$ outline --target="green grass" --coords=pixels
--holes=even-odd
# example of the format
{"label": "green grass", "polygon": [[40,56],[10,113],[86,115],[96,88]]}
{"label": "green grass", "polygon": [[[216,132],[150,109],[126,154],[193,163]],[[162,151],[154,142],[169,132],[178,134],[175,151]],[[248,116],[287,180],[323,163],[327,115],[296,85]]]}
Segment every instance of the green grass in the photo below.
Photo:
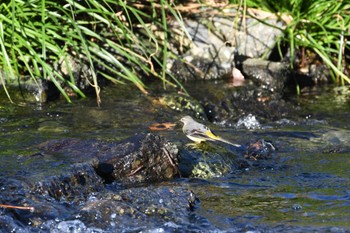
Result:
{"label": "green grass", "polygon": [[[142,92],[147,93],[144,83],[138,75],[142,74],[147,77],[157,77],[165,84],[179,83],[175,78],[167,74],[165,66],[169,51],[167,47],[167,31],[166,13],[180,20],[178,13],[164,0],[159,1],[161,9],[155,7],[155,2],[149,1],[147,12],[138,8],[135,0],[134,5],[127,1],[105,0],[101,1],[91,0],[78,1],[68,0],[57,1],[53,0],[5,0],[0,3],[0,66],[3,71],[1,82],[10,100],[11,96],[6,87],[6,83],[12,82],[25,76],[29,76],[35,81],[41,79],[49,80],[55,84],[67,101],[71,103],[71,99],[66,90],[70,89],[81,97],[85,97],[84,92],[74,78],[70,58],[87,65],[91,77],[86,77],[91,86],[95,89],[98,105],[101,101],[100,96],[100,86],[98,82],[98,76],[102,77],[115,83],[127,84],[131,83],[138,87]],[[56,68],[63,63],[67,67],[68,75],[61,74]],[[164,40],[156,36],[150,28],[158,28],[163,34]],[[157,71],[156,67],[161,67]]]}
{"label": "green grass", "polygon": [[292,17],[284,32],[285,37],[281,38],[280,43],[287,42],[290,48],[290,62],[291,60],[292,69],[295,61],[295,51],[303,47],[314,51],[330,69],[333,73],[332,77],[334,82],[343,84],[350,83],[349,77],[344,74],[344,68],[349,65],[345,60],[345,50],[350,50],[350,44],[346,42],[345,37],[349,38],[350,34],[349,30],[350,26],[350,2],[339,0],[285,0],[276,2],[272,0],[230,0],[231,3],[245,5],[248,7],[257,8],[274,13],[279,17],[283,13]]}
{"label": "green grass", "polygon": [[[29,76],[34,82],[40,83],[39,79],[48,80],[53,83],[67,100],[71,103],[71,98],[67,91],[71,90],[79,96],[85,97],[85,91],[74,76],[74,68],[71,63],[71,57],[76,62],[86,65],[89,73],[84,81],[94,88],[98,105],[101,101],[100,96],[100,77],[119,84],[133,84],[143,92],[148,93],[144,80],[150,77],[156,77],[163,83],[164,87],[169,84],[181,87],[181,83],[168,73],[166,69],[167,59],[175,55],[169,52],[167,19],[170,17],[181,22],[181,16],[169,2],[165,0],[136,1],[94,0],[75,1],[71,0],[3,0],[0,4],[0,83],[11,102],[11,94],[8,89],[8,84]],[[350,83],[350,79],[343,72],[347,65],[344,51],[349,49],[350,44],[345,40],[349,38],[350,18],[350,2],[338,0],[293,0],[276,2],[272,0],[231,0],[231,2],[248,7],[253,7],[279,14],[284,13],[290,15],[292,19],[287,25],[280,43],[287,42],[290,46],[292,66],[295,60],[295,51],[303,47],[313,50],[330,68],[333,72],[333,81],[341,84]],[[56,68],[63,65],[67,68],[67,74],[63,74]],[[155,30],[161,33],[161,36],[156,36]]]}

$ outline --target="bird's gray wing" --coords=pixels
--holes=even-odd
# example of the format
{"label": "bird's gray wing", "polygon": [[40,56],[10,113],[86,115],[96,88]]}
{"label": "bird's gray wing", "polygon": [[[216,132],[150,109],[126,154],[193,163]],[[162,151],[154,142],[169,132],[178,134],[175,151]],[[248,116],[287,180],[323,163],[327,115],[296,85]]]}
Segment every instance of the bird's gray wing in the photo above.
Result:
{"label": "bird's gray wing", "polygon": [[210,141],[214,141],[215,140],[211,138],[205,133],[208,131],[210,131],[210,129],[204,125],[200,124],[197,124],[193,125],[187,129],[186,128],[185,134],[188,135],[201,139],[210,140]]}

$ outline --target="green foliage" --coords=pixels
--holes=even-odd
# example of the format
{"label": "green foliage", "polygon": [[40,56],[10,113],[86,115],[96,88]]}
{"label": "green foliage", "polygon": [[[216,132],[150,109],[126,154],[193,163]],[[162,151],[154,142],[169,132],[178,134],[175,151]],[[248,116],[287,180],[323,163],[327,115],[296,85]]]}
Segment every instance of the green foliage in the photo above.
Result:
{"label": "green foliage", "polygon": [[[85,96],[79,85],[73,77],[73,69],[70,58],[78,59],[82,64],[87,64],[91,77],[87,80],[95,89],[98,103],[100,102],[97,75],[117,83],[125,83],[130,82],[137,86],[141,91],[146,92],[144,82],[136,75],[142,73],[149,76],[159,77],[165,83],[171,83],[166,77],[165,63],[168,53],[166,42],[167,34],[165,8],[171,8],[170,12],[178,18],[177,14],[165,0],[160,0],[161,9],[160,13],[153,1],[148,2],[147,12],[142,11],[137,3],[131,4],[125,1],[105,0],[101,1],[91,0],[76,1],[70,0],[29,0],[25,1],[17,0],[6,0],[0,2],[0,66],[3,71],[2,77],[6,78],[9,82],[27,74],[34,80],[45,79],[53,82],[67,100],[71,101],[63,86],[71,88],[74,92],[83,97]],[[66,66],[70,77],[65,77],[54,67]],[[156,36],[152,28],[156,28],[163,33],[163,40]],[[159,76],[155,70],[155,66],[163,67]],[[7,92],[4,78],[0,79]]]}
{"label": "green foliage", "polygon": [[231,0],[230,3],[245,4],[249,7],[252,7],[275,13],[280,17],[282,13],[287,14],[291,19],[284,31],[285,36],[283,39],[287,41],[290,45],[291,55],[291,64],[294,65],[295,54],[295,50],[301,47],[309,48],[319,55],[323,60],[331,69],[334,73],[334,81],[344,83],[345,81],[350,84],[350,79],[343,72],[345,64],[344,51],[350,47],[350,44],[346,42],[345,38],[350,36],[349,27],[350,29],[350,2],[342,0],[283,0],[278,2],[271,0]]}

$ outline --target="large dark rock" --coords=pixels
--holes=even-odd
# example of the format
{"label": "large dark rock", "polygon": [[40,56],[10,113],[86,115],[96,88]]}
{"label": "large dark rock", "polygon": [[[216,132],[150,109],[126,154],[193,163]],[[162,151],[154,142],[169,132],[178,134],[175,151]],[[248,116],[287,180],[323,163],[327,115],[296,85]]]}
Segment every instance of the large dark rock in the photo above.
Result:
{"label": "large dark rock", "polygon": [[[164,187],[154,187],[148,182],[157,182],[172,178],[178,174],[178,150],[176,146],[160,136],[152,134],[138,134],[119,142],[104,142],[96,140],[65,139],[61,140],[52,140],[35,147],[40,151],[24,157],[18,157],[18,170],[15,176],[1,171],[0,185],[2,189],[0,196],[0,203],[20,207],[31,207],[27,209],[15,208],[1,209],[0,232],[14,231],[19,232],[27,232],[37,228],[45,232],[54,229],[60,232],[78,225],[85,229],[92,224],[107,229],[111,227],[112,231],[130,226],[135,229],[149,222],[151,227],[161,221],[165,223],[170,218],[176,219],[180,211],[184,217],[195,202],[190,191],[180,188],[175,192],[176,188]],[[133,187],[137,183],[138,188]],[[120,221],[126,222],[121,225]],[[131,225],[130,221],[136,224]]]}
{"label": "large dark rock", "polygon": [[158,181],[172,178],[178,174],[177,163],[178,165],[178,150],[176,146],[159,136],[151,134],[141,135],[137,135],[111,147],[103,147],[105,151],[96,154],[97,160],[94,161],[93,165],[96,170],[106,181],[111,180],[118,180],[127,183]]}
{"label": "large dark rock", "polygon": [[[35,191],[47,194],[52,197],[57,198],[81,195],[86,195],[87,193],[100,190],[103,183],[110,183],[114,181],[118,181],[127,184],[146,182],[155,182],[173,178],[178,174],[178,150],[176,146],[165,139],[159,136],[152,134],[138,134],[118,143],[114,142],[108,143],[95,140],[90,140],[68,139],[50,141],[39,146],[41,152],[33,156],[40,160],[43,157],[61,156],[71,166],[62,166],[61,170],[56,171],[54,176],[47,174],[46,178],[42,180],[35,179]],[[40,176],[45,177],[45,175]]]}

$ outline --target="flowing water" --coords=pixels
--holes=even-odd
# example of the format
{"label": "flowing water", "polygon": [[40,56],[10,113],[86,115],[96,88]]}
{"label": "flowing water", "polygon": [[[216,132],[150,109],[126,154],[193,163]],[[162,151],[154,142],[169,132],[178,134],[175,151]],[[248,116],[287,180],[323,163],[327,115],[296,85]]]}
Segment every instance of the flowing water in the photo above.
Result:
{"label": "flowing water", "polygon": [[[259,122],[260,127],[252,127],[252,129],[211,125],[217,133],[230,140],[243,144],[255,139],[262,138],[272,143],[276,148],[276,157],[273,165],[240,169],[220,177],[204,179],[198,178],[181,178],[168,182],[167,185],[190,188],[200,200],[193,211],[188,210],[182,220],[165,224],[155,222],[148,227],[141,228],[144,232],[179,231],[193,227],[193,231],[240,232],[252,231],[257,232],[313,232],[318,231],[341,232],[350,231],[350,148],[349,144],[350,88],[330,87],[311,91],[298,97],[290,97],[288,100],[299,106],[298,120],[284,119],[267,123]],[[57,168],[71,163],[63,156],[35,161],[35,166],[28,167],[24,158],[37,152],[32,146],[51,140],[64,138],[97,139],[104,141],[118,141],[137,133],[150,131],[149,126],[159,122],[170,122],[178,124],[174,129],[154,132],[179,145],[189,142],[182,133],[178,120],[185,114],[153,103],[150,97],[146,97],[131,88],[120,90],[116,86],[103,91],[103,104],[99,109],[93,99],[76,100],[74,104],[68,104],[62,101],[43,104],[23,104],[9,105],[3,96],[0,106],[0,172],[3,179],[24,179],[20,176],[31,176],[38,180],[42,178],[43,169],[54,175]],[[98,227],[76,220],[55,217],[54,222],[46,225],[52,227],[52,232],[97,232]],[[22,225],[14,231],[21,232],[40,230]],[[1,209],[0,216],[4,219],[9,210]],[[62,209],[68,208],[65,203],[58,202]]]}

